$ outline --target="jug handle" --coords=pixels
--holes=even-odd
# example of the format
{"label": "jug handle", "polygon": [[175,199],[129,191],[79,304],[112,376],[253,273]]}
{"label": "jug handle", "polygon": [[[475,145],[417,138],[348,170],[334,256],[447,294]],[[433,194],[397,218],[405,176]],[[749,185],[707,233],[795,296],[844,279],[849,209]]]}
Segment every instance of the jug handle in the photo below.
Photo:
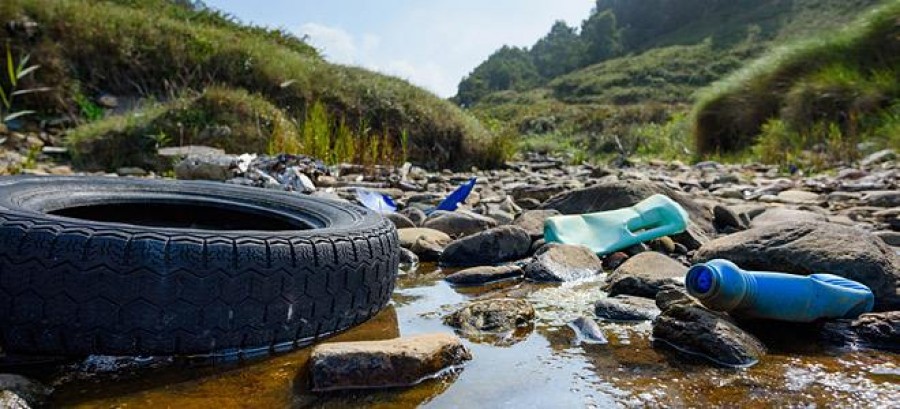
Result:
{"label": "jug handle", "polygon": [[643,237],[652,236],[659,237],[671,234],[671,233],[666,231],[670,229],[670,226],[666,225],[662,225],[647,230],[641,231],[636,234],[629,229],[629,233],[633,236],[639,238],[642,242],[648,240]]}

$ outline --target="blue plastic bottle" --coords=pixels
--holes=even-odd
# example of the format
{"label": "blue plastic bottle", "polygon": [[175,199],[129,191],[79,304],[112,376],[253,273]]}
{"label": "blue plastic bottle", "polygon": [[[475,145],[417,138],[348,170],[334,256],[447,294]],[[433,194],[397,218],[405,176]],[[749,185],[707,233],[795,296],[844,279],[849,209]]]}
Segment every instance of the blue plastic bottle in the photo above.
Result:
{"label": "blue plastic bottle", "polygon": [[771,272],[745,271],[728,260],[716,259],[690,267],[685,282],[689,294],[701,301],[708,308],[739,316],[797,322],[811,322],[821,318],[853,318],[872,310],[874,303],[874,295],[868,287],[855,281],[829,274],[814,274],[807,276]]}
{"label": "blue plastic bottle", "polygon": [[684,231],[688,223],[688,214],[680,205],[665,195],[656,194],[630,207],[609,211],[579,215],[567,215],[550,217],[545,221],[544,236],[546,242],[584,245],[599,255],[609,254],[642,242]]}

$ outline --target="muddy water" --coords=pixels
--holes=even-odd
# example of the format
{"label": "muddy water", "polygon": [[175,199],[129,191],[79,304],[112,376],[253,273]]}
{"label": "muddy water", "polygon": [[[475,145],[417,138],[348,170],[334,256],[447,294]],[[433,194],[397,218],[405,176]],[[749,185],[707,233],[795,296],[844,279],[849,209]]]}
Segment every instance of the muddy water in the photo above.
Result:
{"label": "muddy water", "polygon": [[366,407],[395,408],[423,405],[430,407],[538,407],[689,406],[721,405],[746,407],[779,406],[847,406],[890,407],[900,402],[900,355],[882,352],[827,349],[815,342],[815,334],[790,327],[768,332],[776,334],[765,340],[772,350],[760,364],[748,369],[716,369],[651,346],[649,322],[635,325],[612,323],[600,324],[610,341],[609,345],[579,345],[567,321],[589,311],[591,302],[603,296],[597,280],[564,287],[511,282],[474,290],[455,290],[440,279],[447,273],[432,266],[420,266],[419,271],[401,276],[392,306],[369,322],[327,341],[372,340],[422,333],[452,330],[441,323],[441,316],[471,298],[510,296],[529,298],[536,306],[540,317],[533,327],[515,332],[466,342],[476,357],[460,371],[445,378],[426,381],[416,387],[376,392],[336,393],[316,396],[309,393],[304,369],[309,353],[309,348],[272,357],[218,363],[159,360],[141,362],[98,359],[37,370],[21,369],[33,376],[56,384],[55,405],[85,408],[193,408]]}

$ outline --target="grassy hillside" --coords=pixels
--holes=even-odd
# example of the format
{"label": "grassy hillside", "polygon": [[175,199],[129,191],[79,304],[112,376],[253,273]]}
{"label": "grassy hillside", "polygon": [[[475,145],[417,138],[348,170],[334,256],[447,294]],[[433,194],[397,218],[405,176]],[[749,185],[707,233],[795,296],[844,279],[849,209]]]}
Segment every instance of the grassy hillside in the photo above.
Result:
{"label": "grassy hillside", "polygon": [[470,106],[470,110],[483,120],[522,134],[524,148],[560,149],[584,155],[583,150],[589,149],[588,155],[631,154],[690,158],[695,152],[690,125],[685,123],[688,107],[696,101],[698,91],[740,69],[746,64],[785,42],[841,28],[854,20],[862,12],[882,2],[875,0],[730,0],[687,0],[673,1],[651,0],[598,0],[596,13],[605,9],[615,14],[622,54],[546,79],[538,86],[499,91],[484,96]]}
{"label": "grassy hillside", "polygon": [[[15,56],[30,54],[31,62],[42,65],[25,86],[50,86],[53,91],[24,95],[17,103],[20,107],[40,111],[29,120],[67,115],[89,124],[71,132],[70,145],[83,165],[109,167],[129,162],[134,165],[151,165],[152,146],[186,141],[207,143],[237,152],[285,146],[299,152],[332,151],[340,138],[352,138],[360,147],[353,156],[335,159],[356,160],[373,145],[408,154],[413,160],[431,167],[458,167],[495,164],[502,160],[503,150],[476,120],[450,103],[404,81],[357,68],[330,64],[322,60],[311,46],[284,32],[246,26],[219,12],[182,6],[166,0],[7,0],[0,4],[0,20],[11,28],[0,33],[0,43],[10,42]],[[93,102],[106,93],[139,108],[135,112],[105,113]],[[199,138],[205,129],[227,124],[235,137]],[[238,115],[205,102],[218,101],[248,112]],[[146,120],[149,115],[180,119],[175,130],[169,120]],[[241,122],[252,118],[255,137],[244,135],[252,124]],[[112,155],[103,149],[111,145],[121,148]],[[313,106],[323,106],[321,114],[311,115]],[[293,140],[270,143],[274,137]],[[105,157],[126,159],[113,163]],[[309,118],[321,123],[306,125]]]}
{"label": "grassy hillside", "polygon": [[[789,44],[768,54],[703,92],[694,109],[692,117],[697,149],[700,153],[737,152],[753,146],[756,154],[765,160],[783,162],[852,159],[857,152],[856,143],[865,140],[880,146],[900,147],[900,0],[891,2],[863,16],[855,23],[841,31]],[[816,150],[823,154],[816,158],[800,156],[813,154],[801,152]]]}

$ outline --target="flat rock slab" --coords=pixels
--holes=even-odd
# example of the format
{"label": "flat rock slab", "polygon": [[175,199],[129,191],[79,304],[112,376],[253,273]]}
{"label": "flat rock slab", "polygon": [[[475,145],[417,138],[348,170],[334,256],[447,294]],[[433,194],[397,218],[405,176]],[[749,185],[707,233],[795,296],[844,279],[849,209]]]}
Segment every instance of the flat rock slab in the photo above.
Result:
{"label": "flat rock slab", "polygon": [[530,210],[525,212],[516,219],[513,224],[522,228],[528,232],[531,237],[536,240],[544,237],[544,225],[546,220],[550,217],[560,215],[560,211],[552,210]]}
{"label": "flat rock slab", "polygon": [[531,237],[521,228],[514,226],[501,226],[484,231],[480,233],[458,239],[448,245],[441,256],[440,261],[443,265],[460,266],[469,266],[488,265],[515,260],[525,257],[529,252],[532,242]]}
{"label": "flat rock slab", "polygon": [[461,237],[471,235],[498,226],[498,222],[494,219],[470,212],[456,211],[454,212],[436,212],[423,222],[423,227],[429,228],[441,231],[453,237]]}
{"label": "flat rock slab", "polygon": [[823,326],[823,337],[828,340],[844,346],[856,347],[860,346],[891,351],[900,351],[900,311],[864,314],[853,320],[836,320],[828,322]]}
{"label": "flat rock slab", "polygon": [[[663,304],[666,308],[653,322],[652,334],[655,342],[661,342],[682,352],[702,357],[715,364],[728,367],[746,367],[757,363],[766,352],[765,346],[756,337],[740,328],[727,314],[712,311],[703,307],[684,294],[685,300],[680,302],[669,300]],[[671,298],[669,292],[681,290],[668,289],[659,293],[667,298]]]}
{"label": "flat rock slab", "polygon": [[744,269],[781,272],[804,275],[819,273],[835,274],[864,284],[872,290],[876,299],[876,310],[884,311],[900,309],[900,259],[889,246],[876,236],[855,228],[836,224],[813,222],[792,222],[756,228],[722,237],[707,243],[698,250],[694,257],[694,262],[702,262],[717,258],[728,259]]}
{"label": "flat rock slab", "polygon": [[437,333],[379,341],[328,343],[316,346],[310,355],[309,366],[312,390],[318,392],[339,390],[394,387],[415,385],[438,374],[451,367],[472,359],[472,354],[461,342],[458,337],[443,333]]}
{"label": "flat rock slab", "polygon": [[505,332],[530,324],[535,316],[534,308],[528,301],[520,299],[504,298],[475,301],[444,317],[444,323],[453,327],[461,329],[463,333],[476,334],[482,332]]}
{"label": "flat rock slab", "polygon": [[790,222],[826,222],[828,218],[824,215],[804,210],[791,209],[779,207],[773,207],[766,210],[751,220],[750,227],[760,227],[770,225],[777,225]]}
{"label": "flat rock slab", "polygon": [[524,274],[522,268],[516,265],[507,265],[503,266],[482,266],[474,267],[462,270],[449,275],[444,279],[454,285],[461,286],[475,286],[493,282],[521,277]]}
{"label": "flat rock slab", "polygon": [[658,291],[665,285],[683,285],[683,281],[687,271],[687,267],[665,255],[655,252],[643,252],[630,258],[609,275],[603,289],[611,296],[622,294],[642,297],[655,298]]}
{"label": "flat rock slab", "polygon": [[575,281],[591,277],[602,271],[602,261],[589,249],[583,246],[551,243],[538,250],[533,261],[524,268],[525,277],[534,281],[547,281],[556,282]]}
{"label": "flat rock slab", "polygon": [[650,320],[656,317],[660,312],[653,299],[631,296],[619,295],[612,297],[604,298],[597,301],[594,305],[594,310],[597,317],[614,321],[641,321]]}

